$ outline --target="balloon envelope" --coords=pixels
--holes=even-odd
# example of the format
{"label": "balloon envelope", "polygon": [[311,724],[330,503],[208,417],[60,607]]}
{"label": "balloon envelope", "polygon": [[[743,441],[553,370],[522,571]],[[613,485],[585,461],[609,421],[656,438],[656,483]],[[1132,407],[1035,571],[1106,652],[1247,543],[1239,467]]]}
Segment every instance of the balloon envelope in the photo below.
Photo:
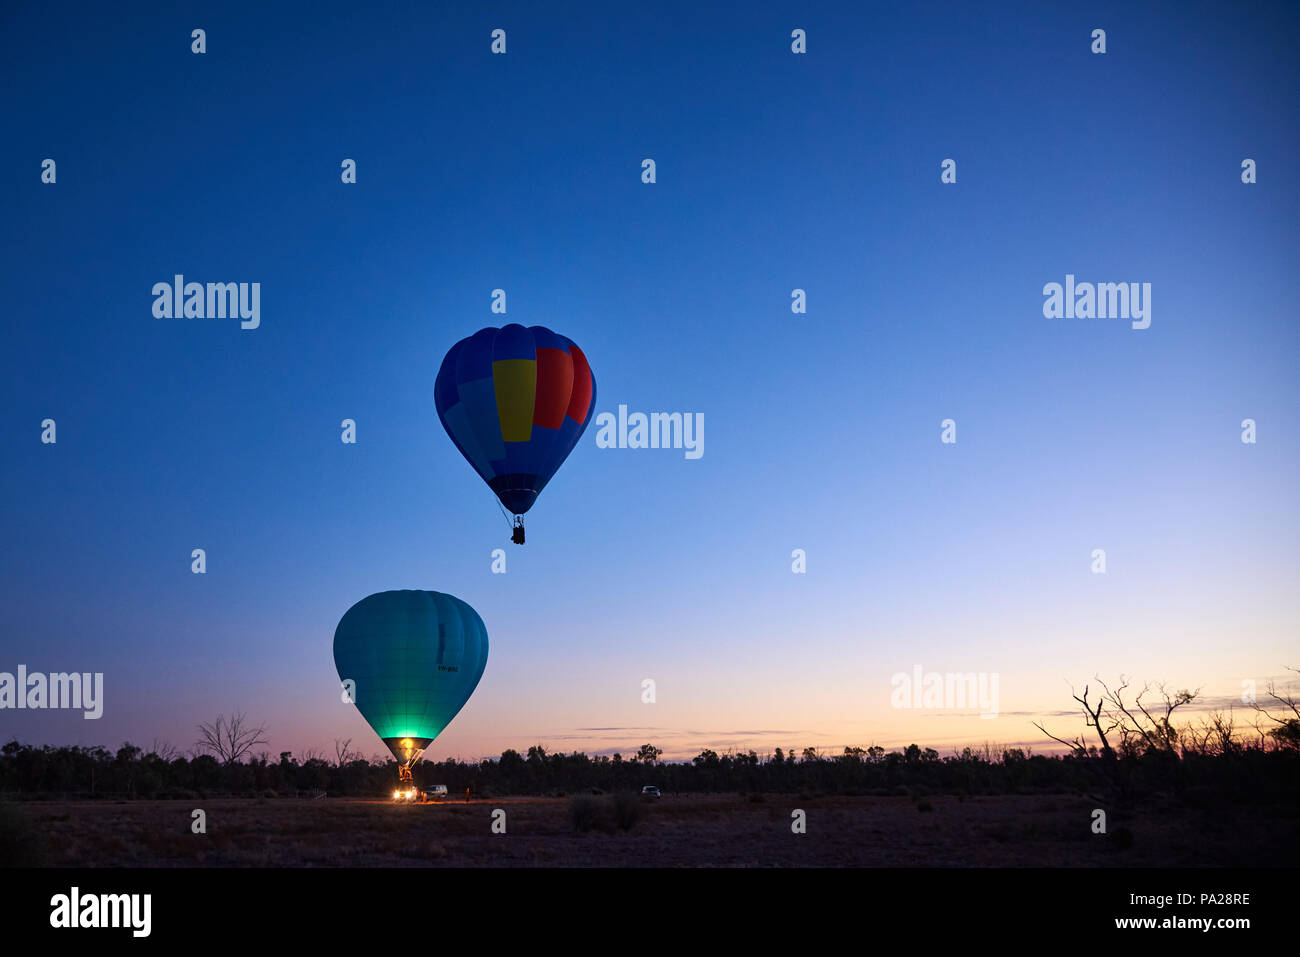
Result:
{"label": "balloon envelope", "polygon": [[334,657],[340,680],[355,682],[353,701],[363,716],[401,763],[413,748],[425,749],[463,707],[475,688],[485,668],[488,652],[488,636],[482,620],[470,605],[453,596],[432,591],[400,590],[374,594],[353,605],[342,617],[334,636]]}
{"label": "balloon envelope", "polygon": [[441,422],[455,445],[512,514],[525,514],[581,437],[594,412],[596,387],[586,356],[572,340],[543,327],[511,324],[501,328],[485,328],[454,345],[443,360],[435,384],[435,403]]}

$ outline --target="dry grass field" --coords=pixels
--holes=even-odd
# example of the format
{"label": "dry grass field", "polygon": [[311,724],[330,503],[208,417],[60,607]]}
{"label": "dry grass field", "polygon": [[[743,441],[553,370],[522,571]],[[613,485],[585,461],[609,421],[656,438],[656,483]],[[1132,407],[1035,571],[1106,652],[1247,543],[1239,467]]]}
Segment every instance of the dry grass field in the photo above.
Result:
{"label": "dry grass field", "polygon": [[[762,795],[761,799],[730,795],[670,795],[632,811],[637,818],[626,831],[614,823],[612,798],[580,798],[599,814],[590,830],[577,830],[572,798],[507,798],[413,806],[358,800],[229,799],[204,801],[40,802],[13,809],[34,842],[35,861],[48,866],[315,867],[444,866],[458,867],[603,866],[631,867],[908,866],[975,867],[1068,866],[1265,866],[1294,852],[1300,838],[1300,815],[1283,807],[1262,813],[1157,806],[1130,816],[1111,814],[1108,835],[1093,835],[1090,826],[1093,803],[1079,796],[1035,795],[924,798]],[[797,807],[807,812],[807,833],[792,834],[791,813]],[[206,811],[207,834],[191,833],[192,808]],[[493,811],[505,810],[506,834],[492,834]]]}

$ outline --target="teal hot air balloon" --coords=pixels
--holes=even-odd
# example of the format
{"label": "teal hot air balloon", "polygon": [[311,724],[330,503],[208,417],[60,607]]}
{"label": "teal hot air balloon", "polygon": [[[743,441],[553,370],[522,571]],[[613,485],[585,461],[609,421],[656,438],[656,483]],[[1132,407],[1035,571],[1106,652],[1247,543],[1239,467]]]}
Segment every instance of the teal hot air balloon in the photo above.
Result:
{"label": "teal hot air balloon", "polygon": [[334,638],[334,657],[339,676],[351,690],[358,709],[399,762],[403,781],[410,781],[409,767],[452,720],[469,699],[484,671],[488,654],[488,636],[482,620],[469,604],[453,596],[433,591],[397,590],[374,594],[354,604],[339,621]]}

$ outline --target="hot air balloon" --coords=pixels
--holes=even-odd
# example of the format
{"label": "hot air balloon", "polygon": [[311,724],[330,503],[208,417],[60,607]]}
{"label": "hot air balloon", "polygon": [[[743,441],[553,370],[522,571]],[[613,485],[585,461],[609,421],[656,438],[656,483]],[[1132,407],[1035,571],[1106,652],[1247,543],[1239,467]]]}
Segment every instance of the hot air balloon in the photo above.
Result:
{"label": "hot air balloon", "polygon": [[488,656],[488,635],[480,617],[469,604],[453,596],[433,591],[399,590],[374,594],[356,603],[344,614],[336,629],[333,648],[337,671],[357,708],[399,762],[399,786],[394,798],[415,798],[419,793],[413,783],[411,767],[466,703],[482,676]]}
{"label": "hot air balloon", "polygon": [[455,344],[444,358],[435,382],[435,403],[440,420],[454,444],[515,518],[512,541],[524,543],[522,518],[577,443],[594,413],[596,388],[594,378],[583,351],[569,339],[543,327],[510,324],[500,328],[485,328]]}

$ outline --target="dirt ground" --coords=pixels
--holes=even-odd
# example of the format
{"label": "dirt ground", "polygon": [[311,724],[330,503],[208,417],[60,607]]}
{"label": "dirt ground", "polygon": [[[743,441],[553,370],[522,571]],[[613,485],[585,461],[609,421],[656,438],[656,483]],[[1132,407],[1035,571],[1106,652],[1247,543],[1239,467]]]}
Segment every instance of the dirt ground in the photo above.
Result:
{"label": "dirt ground", "polygon": [[[413,806],[349,799],[240,799],[172,801],[30,803],[22,809],[43,864],[80,867],[203,866],[375,867],[380,866],[639,866],[943,866],[948,867],[1093,866],[1256,866],[1276,858],[1280,848],[1300,847],[1300,815],[1281,809],[1265,812],[1154,807],[1134,815],[1110,814],[1107,836],[1092,833],[1093,802],[1076,796],[894,797],[670,795],[642,806],[642,816],[626,832],[611,823],[578,833],[570,798],[507,798]],[[192,810],[206,812],[207,834],[191,833]],[[806,813],[806,834],[791,831],[796,808]],[[505,811],[505,834],[492,833],[496,810]]]}

